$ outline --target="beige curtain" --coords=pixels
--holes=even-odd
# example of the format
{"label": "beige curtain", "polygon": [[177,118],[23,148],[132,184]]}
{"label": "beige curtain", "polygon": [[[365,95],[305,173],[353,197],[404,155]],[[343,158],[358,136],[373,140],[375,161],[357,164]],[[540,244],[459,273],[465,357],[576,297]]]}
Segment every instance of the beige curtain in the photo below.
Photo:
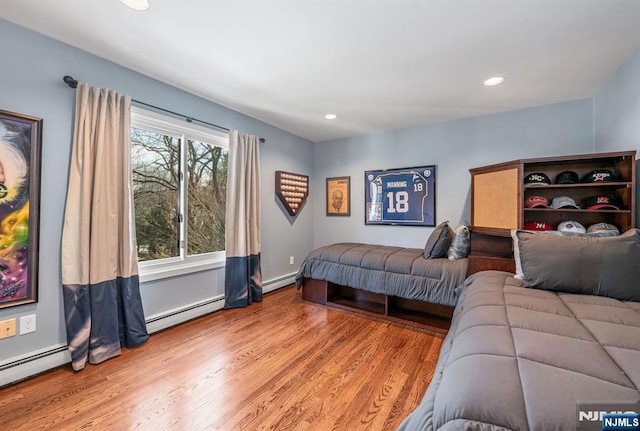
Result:
{"label": "beige curtain", "polygon": [[262,278],[260,261],[261,243],[260,197],[261,189],[260,184],[259,137],[232,130],[229,135],[229,153],[227,181],[227,197],[225,223],[225,246],[226,256],[225,279],[225,308],[245,307],[256,301],[262,301]]}
{"label": "beige curtain", "polygon": [[87,361],[96,364],[119,354],[122,345],[133,347],[145,342],[148,338],[139,290],[130,159],[130,98],[110,90],[97,88],[82,83],[77,86],[74,136],[62,241],[62,277],[68,345],[74,370],[83,369]]}

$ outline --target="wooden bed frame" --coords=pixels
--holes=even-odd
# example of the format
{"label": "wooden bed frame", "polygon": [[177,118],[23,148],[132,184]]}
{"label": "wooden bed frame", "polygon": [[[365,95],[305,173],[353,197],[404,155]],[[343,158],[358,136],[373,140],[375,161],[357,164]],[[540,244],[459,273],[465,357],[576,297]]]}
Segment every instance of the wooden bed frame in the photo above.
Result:
{"label": "wooden bed frame", "polygon": [[302,298],[308,301],[356,314],[390,322],[403,324],[438,335],[445,335],[449,328],[454,307],[436,304],[418,300],[410,300],[395,296],[371,292],[335,284],[327,281],[304,278],[302,290]]}
{"label": "wooden bed frame", "polygon": [[[303,278],[302,299],[330,307],[380,320],[403,324],[443,337],[448,331],[453,313],[454,307],[431,303],[420,300],[410,300],[395,296],[387,295],[344,286],[321,280]],[[471,252],[469,256],[467,275],[484,270],[501,270],[511,272],[516,272],[511,247],[511,238],[503,235],[472,233]]]}

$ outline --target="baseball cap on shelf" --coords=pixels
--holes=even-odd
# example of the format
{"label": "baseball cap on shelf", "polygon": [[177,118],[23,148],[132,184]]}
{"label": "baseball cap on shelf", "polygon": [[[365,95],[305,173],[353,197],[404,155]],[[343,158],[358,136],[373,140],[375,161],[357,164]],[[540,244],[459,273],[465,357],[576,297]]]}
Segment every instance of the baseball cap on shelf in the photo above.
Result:
{"label": "baseball cap on shelf", "polygon": [[618,229],[615,225],[607,223],[602,222],[590,225],[587,229],[587,233],[595,234],[600,233],[611,235],[619,235],[620,233]]}
{"label": "baseball cap on shelf", "polygon": [[585,202],[586,209],[591,210],[608,209],[619,210],[620,208],[617,201],[615,197],[611,196],[593,196],[586,199]]}
{"label": "baseball cap on shelf", "polygon": [[551,181],[547,175],[538,171],[537,173],[532,173],[527,175],[524,180],[524,188],[533,187],[539,187],[551,185]]}
{"label": "baseball cap on shelf", "polygon": [[550,208],[557,209],[569,208],[574,209],[579,209],[575,202],[571,197],[565,196],[559,196],[553,198]]}
{"label": "baseball cap on shelf", "polygon": [[563,221],[557,226],[557,230],[561,232],[582,233],[586,233],[586,230],[584,226],[580,223],[576,221]]}
{"label": "baseball cap on shelf", "polygon": [[577,173],[573,171],[563,171],[558,174],[555,179],[555,184],[574,184],[579,182],[579,177]]}
{"label": "baseball cap on shelf", "polygon": [[532,221],[534,222],[529,222],[524,224],[523,227],[524,230],[541,231],[549,231],[553,230],[552,226],[547,223],[543,222]]}
{"label": "baseball cap on shelf", "polygon": [[609,182],[615,182],[619,181],[619,177],[610,169],[597,169],[590,172],[581,179],[582,183]]}
{"label": "baseball cap on shelf", "polygon": [[548,204],[549,204],[547,199],[541,196],[531,196],[526,199],[524,204],[525,208],[548,208]]}

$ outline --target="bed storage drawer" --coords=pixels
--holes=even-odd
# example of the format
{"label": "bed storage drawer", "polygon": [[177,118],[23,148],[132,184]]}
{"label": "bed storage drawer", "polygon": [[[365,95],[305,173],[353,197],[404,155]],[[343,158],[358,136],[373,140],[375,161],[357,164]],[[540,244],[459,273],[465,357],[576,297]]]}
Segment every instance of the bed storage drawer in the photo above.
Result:
{"label": "bed storage drawer", "polygon": [[453,307],[416,300],[411,300],[395,296],[372,292],[340,285],[325,281],[305,278],[303,282],[302,299],[345,311],[370,317],[408,325],[438,335],[443,335],[447,333],[453,312]]}

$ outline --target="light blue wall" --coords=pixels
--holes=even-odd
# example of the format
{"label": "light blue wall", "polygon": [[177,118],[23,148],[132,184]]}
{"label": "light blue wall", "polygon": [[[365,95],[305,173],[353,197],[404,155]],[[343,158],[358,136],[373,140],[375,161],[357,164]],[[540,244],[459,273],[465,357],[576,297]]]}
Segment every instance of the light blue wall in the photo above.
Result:
{"label": "light blue wall", "polygon": [[[39,299],[37,303],[0,310],[0,320],[37,313],[37,332],[0,340],[0,365],[19,357],[66,344],[60,278],[60,247],[70,152],[75,92],[62,82],[62,77],[67,74],[98,87],[107,87],[127,94],[138,100],[228,127],[262,136],[267,140],[261,147],[261,167],[263,194],[262,215],[262,264],[264,281],[268,281],[294,274],[298,264],[312,247],[313,223],[313,202],[307,203],[294,222],[273,199],[275,169],[312,175],[313,143],[289,133],[200,98],[0,19],[0,51],[2,55],[0,66],[0,109],[27,114],[43,118],[43,135],[40,246]],[[141,288],[146,316],[153,316],[206,300],[224,293],[224,269],[219,269],[156,282],[144,283]],[[289,265],[290,255],[296,256],[296,265]]]}
{"label": "light blue wall", "polygon": [[627,60],[601,90],[594,97],[594,132],[596,151],[614,151],[633,150],[640,151],[640,49]]}
{"label": "light blue wall", "polygon": [[[627,60],[594,98],[594,138],[596,151],[601,152],[635,150],[640,153],[640,49]],[[640,219],[640,187],[636,186],[636,225]],[[640,160],[636,161],[636,185],[640,180]],[[636,159],[638,160],[640,155],[636,153]]]}
{"label": "light blue wall", "polygon": [[[314,194],[315,222],[314,246],[318,246],[346,240],[351,241],[417,247],[423,247],[432,228],[418,227],[364,226],[364,171],[391,168],[398,168],[437,164],[436,183],[436,209],[437,223],[447,220],[454,224],[470,219],[470,168],[522,158],[589,153],[593,152],[592,131],[592,105],[590,99],[582,100],[467,119],[321,143],[314,146],[314,188],[323,192]],[[352,198],[351,218],[326,217],[324,185],[325,177],[351,176]]]}
{"label": "light blue wall", "polygon": [[[0,319],[37,313],[37,333],[0,340],[0,363],[65,344],[60,279],[60,247],[71,139],[74,92],[61,82],[66,73],[97,86],[112,88],[142,101],[265,137],[267,141],[261,148],[263,197],[262,240],[263,276],[266,281],[287,277],[296,271],[299,263],[313,247],[340,241],[354,241],[422,247],[431,228],[364,226],[364,189],[363,174],[364,170],[437,164],[437,222],[448,220],[455,224],[470,217],[469,168],[515,159],[640,148],[640,53],[633,56],[593,100],[589,99],[315,144],[268,125],[40,35],[0,20],[0,46],[3,56],[0,72],[0,108],[44,118],[41,208],[40,270],[39,303],[0,310]],[[142,293],[146,316],[157,316],[223,294],[224,270],[215,270],[143,284]],[[288,216],[274,196],[274,170],[284,170],[310,175],[310,200],[295,219]],[[325,212],[325,178],[350,175],[352,182],[352,217],[326,217]],[[295,256],[296,265],[289,265],[289,256]]]}

